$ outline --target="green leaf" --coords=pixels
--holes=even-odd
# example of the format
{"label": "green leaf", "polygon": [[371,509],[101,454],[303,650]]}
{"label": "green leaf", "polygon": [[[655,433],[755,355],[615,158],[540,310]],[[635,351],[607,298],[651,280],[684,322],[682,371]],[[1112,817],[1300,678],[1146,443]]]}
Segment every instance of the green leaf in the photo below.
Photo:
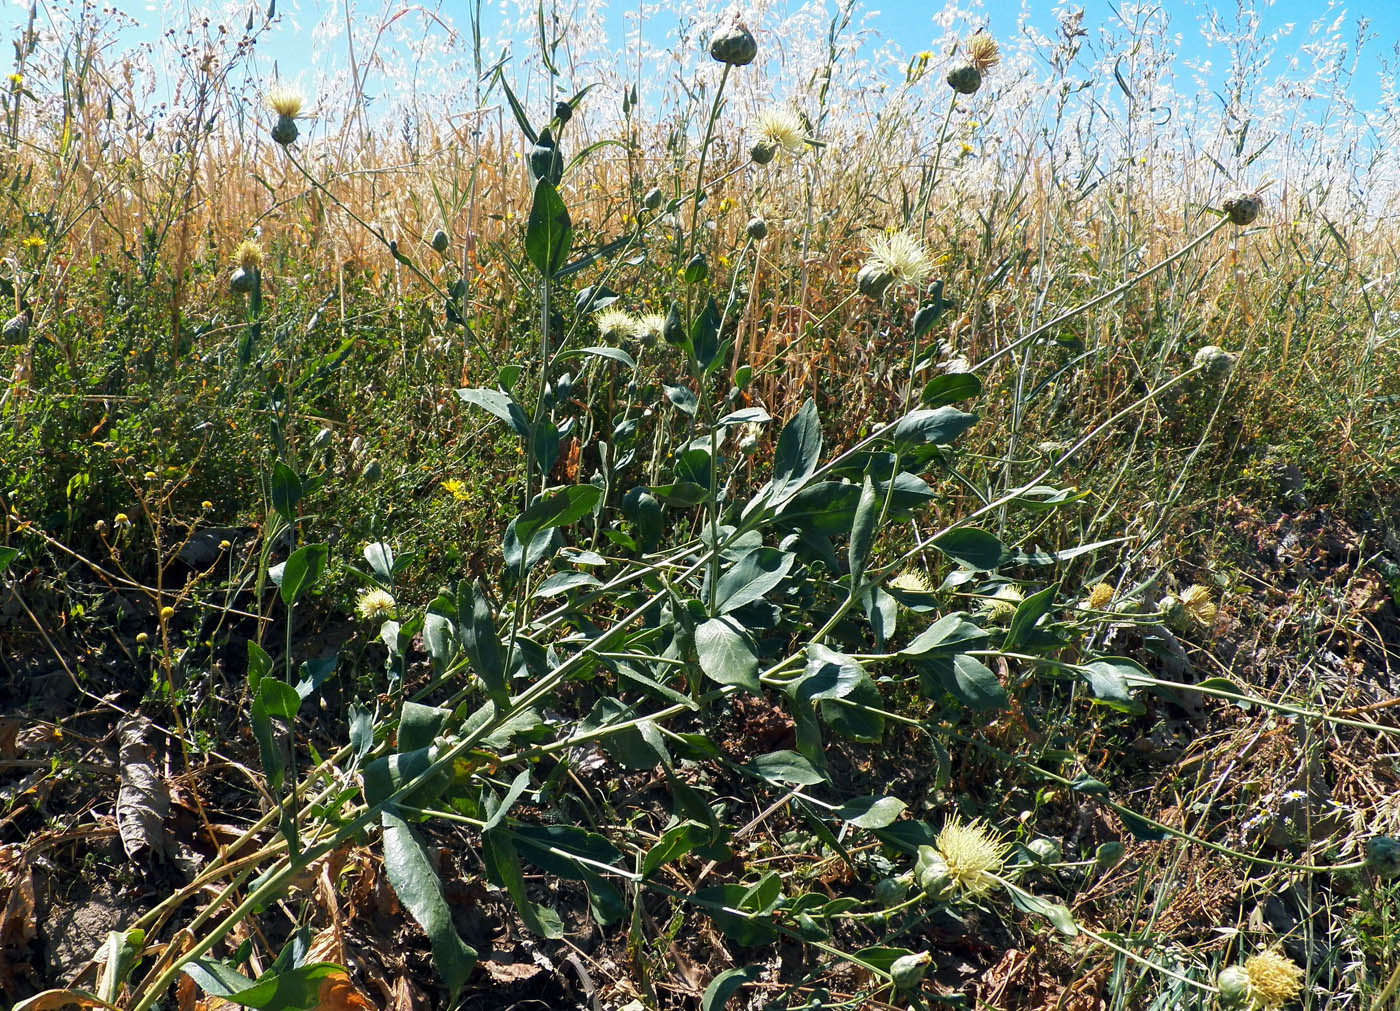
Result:
{"label": "green leaf", "polygon": [[296,506],[303,493],[301,480],[295,472],[284,462],[280,460],[275,463],[271,478],[271,498],[274,510],[289,524],[296,521]]}
{"label": "green leaf", "polygon": [[757,756],[748,762],[745,767],[767,782],[777,785],[791,785],[806,786],[825,782],[828,777],[810,761],[799,753],[789,750],[782,750]]}
{"label": "green leaf", "polygon": [[761,599],[780,584],[790,571],[796,559],[793,553],[763,546],[748,552],[721,576],[717,584],[715,598],[718,613],[726,614]]}
{"label": "green leaf", "polygon": [[457,390],[458,397],[469,405],[479,407],[506,423],[518,437],[528,438],[530,434],[530,424],[522,407],[508,394],[500,391],[482,388],[462,388]]}
{"label": "green leaf", "polygon": [[573,357],[584,356],[593,356],[615,361],[630,368],[636,369],[636,360],[623,349],[606,346],[591,346],[584,348],[562,352],[557,356],[556,360],[565,360]]}
{"label": "green leaf", "polygon": [[649,848],[643,859],[640,872],[643,877],[648,876],[664,865],[678,859],[697,847],[707,846],[712,839],[712,831],[709,826],[696,821],[685,821],[665,831],[656,844]]}
{"label": "green leaf", "polygon": [[746,632],[730,617],[716,617],[708,620],[695,629],[695,645],[701,669],[706,677],[720,684],[739,686],[756,695],[761,694],[762,690],[758,677],[758,659],[753,645]]}
{"label": "green leaf", "polygon": [[718,353],[721,319],[716,300],[711,295],[702,311],[692,323],[689,334],[692,352],[701,369],[707,371]]}
{"label": "green leaf", "polygon": [[1050,611],[1059,588],[1059,583],[1055,583],[1027,597],[1018,605],[1010,623],[1007,635],[1002,647],[1006,651],[1014,651],[1031,641],[1032,633],[1040,619]]}
{"label": "green leaf", "polygon": [[717,929],[735,943],[747,946],[757,946],[769,944],[778,937],[769,916],[743,909],[741,904],[751,890],[742,885],[731,883],[702,888],[694,894],[693,899],[713,920]]}
{"label": "green leaf", "polygon": [[498,886],[504,887],[511,896],[523,922],[533,932],[547,938],[556,939],[563,936],[563,923],[553,910],[535,904],[528,896],[519,858],[508,832],[503,826],[482,835],[482,856],[488,876]]}
{"label": "green leaf", "polygon": [[1068,908],[1060,904],[1049,901],[1016,888],[1008,889],[1015,905],[1028,912],[1042,916],[1046,919],[1060,932],[1071,937],[1075,936],[1080,932]]}
{"label": "green leaf", "polygon": [[848,561],[852,590],[860,585],[871,552],[879,510],[874,485],[868,473],[864,478],[852,525],[848,549]]}
{"label": "green leaf", "polygon": [[982,381],[972,373],[957,373],[938,376],[928,382],[921,393],[920,402],[924,408],[938,408],[980,395],[982,388]]}
{"label": "green leaf", "polygon": [[907,949],[899,947],[883,946],[878,945],[860,949],[853,954],[855,959],[882,972],[888,972],[896,960],[915,953]]}
{"label": "green leaf", "polygon": [[389,543],[377,541],[366,545],[362,552],[366,562],[379,580],[386,584],[392,584],[395,574],[394,555]]}
{"label": "green leaf", "polygon": [[814,642],[807,645],[808,660],[802,677],[788,684],[787,691],[793,698],[804,701],[840,698],[850,694],[867,676],[857,661],[849,656]]}
{"label": "green leaf", "polygon": [[394,812],[386,810],[381,813],[385,870],[396,895],[430,939],[434,966],[448,988],[453,1001],[473,970],[478,953],[462,940],[455,929],[450,908],[442,894],[441,885],[423,846],[406,822]]}
{"label": "green leaf", "polygon": [[539,272],[547,278],[551,277],[566,263],[572,240],[572,222],[568,211],[553,184],[547,178],[536,181],[533,201],[526,229],[525,246],[527,256]]}
{"label": "green leaf", "polygon": [[816,404],[809,398],[782,430],[775,453],[774,469],[769,488],[772,504],[778,504],[795,494],[815,472],[822,448],[822,437]]}
{"label": "green leaf", "polygon": [[943,553],[964,567],[975,570],[993,570],[1000,566],[1007,556],[1006,547],[993,535],[976,527],[956,527],[934,538],[931,543]]}
{"label": "green leaf", "polygon": [[985,712],[1003,709],[1009,704],[1008,696],[994,673],[974,657],[962,654],[952,656],[936,654],[923,657],[915,661],[920,671],[921,691],[925,697],[933,699],[939,696],[938,688],[949,693],[974,711]]}
{"label": "green leaf", "polygon": [[[670,756],[661,737],[654,724],[646,721],[640,724],[609,731],[598,742],[607,754],[625,768],[639,770],[653,769],[659,764],[670,764]],[[637,714],[631,707],[614,698],[604,697],[599,699],[576,727],[579,734],[595,734],[615,725],[636,720]]]}
{"label": "green leaf", "polygon": [[1133,697],[1131,689],[1152,683],[1145,671],[1135,662],[1127,658],[1111,657],[1099,659],[1081,667],[1085,675],[1096,700],[1117,710],[1131,714],[1142,713],[1145,709],[1142,703]]}
{"label": "green leaf", "polygon": [[951,443],[977,421],[977,415],[964,412],[948,406],[944,406],[931,410],[922,409],[913,411],[896,423],[891,437],[898,450],[905,451],[924,445],[941,445]]}
{"label": "green leaf", "polygon": [[751,965],[746,967],[731,969],[721,973],[714,978],[707,987],[702,997],[701,1011],[724,1011],[731,997],[745,984],[753,981],[761,975],[762,967],[757,965]]}
{"label": "green leaf", "polygon": [[668,399],[677,409],[690,416],[694,416],[698,409],[698,401],[693,392],[687,387],[679,385],[672,385],[663,383],[663,389]]}
{"label": "green leaf", "polygon": [[546,493],[517,518],[514,524],[516,539],[523,545],[529,545],[537,533],[551,528],[569,525],[592,513],[602,496],[602,489],[589,484],[570,486]]}
{"label": "green leaf", "polygon": [[18,549],[6,546],[0,546],[0,576],[4,573],[15,559],[18,558],[20,553]]}
{"label": "green leaf", "polygon": [[987,632],[967,619],[966,612],[954,612],[943,617],[926,629],[901,651],[902,656],[920,656],[930,653],[954,653],[982,647],[989,637]]}
{"label": "green leaf", "polygon": [[529,122],[524,109],[507,82],[503,74],[504,63],[497,66],[495,73],[495,79],[501,86],[514,116],[523,133],[532,145],[538,141],[538,135]]}
{"label": "green leaf", "polygon": [[823,720],[835,731],[854,740],[867,743],[878,743],[884,735],[885,719],[881,713],[869,711],[884,709],[884,700],[874,682],[862,670],[862,677],[850,692],[842,697],[820,700],[819,705]]}
{"label": "green leaf", "polygon": [[461,580],[457,586],[457,619],[460,638],[473,670],[494,698],[504,700],[509,689],[502,652],[490,606],[483,589],[474,587],[468,580]]}
{"label": "green leaf", "polygon": [[837,817],[858,827],[868,829],[882,829],[893,823],[906,808],[905,802],[895,797],[882,797],[866,796],[853,799],[844,804],[834,812]]}
{"label": "green leaf", "polygon": [[293,606],[303,590],[315,583],[325,569],[328,555],[328,546],[324,544],[312,544],[298,549],[289,556],[282,569],[282,576],[279,589],[282,600],[289,607]]}
{"label": "green leaf", "polygon": [[269,1011],[307,1011],[318,1006],[321,981],[331,975],[344,972],[343,967],[327,962],[312,963],[281,971],[266,971],[255,982],[223,962],[200,958],[185,964],[181,970],[209,994],[242,1006]]}

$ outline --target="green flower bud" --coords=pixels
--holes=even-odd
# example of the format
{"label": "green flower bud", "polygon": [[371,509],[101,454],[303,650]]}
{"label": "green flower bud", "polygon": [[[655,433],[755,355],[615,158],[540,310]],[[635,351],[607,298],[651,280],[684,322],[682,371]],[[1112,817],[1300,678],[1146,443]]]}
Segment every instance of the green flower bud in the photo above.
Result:
{"label": "green flower bud", "polygon": [[676,302],[672,304],[667,314],[662,334],[667,343],[677,346],[684,346],[686,339],[686,332]]}
{"label": "green flower bud", "polygon": [[1121,842],[1114,840],[1110,840],[1098,846],[1095,852],[1095,860],[1100,868],[1107,868],[1117,863],[1123,856],[1125,849]]}
{"label": "green flower bud", "polygon": [[956,67],[948,72],[946,79],[948,83],[958,94],[971,95],[978,91],[982,82],[982,74],[975,65],[967,64]]}
{"label": "green flower bud", "polygon": [[863,294],[873,299],[881,298],[894,279],[892,274],[879,264],[869,263],[862,267],[857,276],[858,289]]}
{"label": "green flower bud", "polygon": [[271,132],[272,139],[279,145],[286,146],[295,141],[300,133],[293,116],[282,114],[278,119]]}
{"label": "green flower bud", "polygon": [[947,888],[951,880],[949,869],[943,856],[933,846],[921,845],[918,849],[918,854],[914,871],[914,879],[920,889],[931,898],[936,898]]}
{"label": "green flower bud", "polygon": [[750,150],[751,161],[759,165],[765,165],[772,161],[778,152],[778,145],[765,139],[761,139],[754,143]]}
{"label": "green flower bud", "polygon": [[554,117],[559,123],[561,127],[569,122],[573,115],[573,107],[566,101],[561,101],[556,102]]}
{"label": "green flower bud", "polygon": [[904,900],[911,883],[911,878],[908,874],[895,877],[885,878],[878,882],[874,889],[874,901],[883,908],[887,909],[898,904]]}
{"label": "green flower bud", "polygon": [[449,246],[449,238],[446,232],[441,229],[437,229],[433,234],[431,238],[431,247],[437,252],[441,254],[446,252]]}
{"label": "green flower bud", "polygon": [[743,66],[752,62],[757,54],[757,44],[752,34],[742,24],[734,23],[716,33],[710,42],[709,51],[713,59],[734,66]]}
{"label": "green flower bud", "polygon": [[928,951],[898,957],[891,965],[890,972],[896,988],[902,991],[914,990],[919,987],[931,962],[931,956]]}
{"label": "green flower bud", "polygon": [[230,276],[229,283],[230,291],[236,294],[246,294],[252,291],[256,283],[256,271],[252,271],[239,267],[234,270]]}
{"label": "green flower bud", "polygon": [[690,284],[702,282],[708,278],[709,274],[707,262],[703,253],[696,253],[687,263],[684,269],[683,276],[685,282]]}
{"label": "green flower bud", "polygon": [[1400,876],[1400,840],[1385,836],[1374,836],[1367,841],[1365,860],[1366,866],[1379,876],[1388,879]]}
{"label": "green flower bud", "polygon": [[556,187],[562,179],[563,165],[563,156],[549,129],[546,128],[540,132],[537,142],[532,148],[529,155],[529,170],[533,180],[547,179]]}
{"label": "green flower bud", "polygon": [[1216,985],[1220,992],[1222,1002],[1227,1005],[1235,1005],[1242,1004],[1248,998],[1250,980],[1248,971],[1241,965],[1233,965],[1222,970],[1217,976]]}
{"label": "green flower bud", "polygon": [[1055,863],[1061,859],[1062,851],[1060,844],[1052,839],[1043,837],[1033,840],[1026,847],[1038,862],[1045,863]]}
{"label": "green flower bud", "polygon": [[748,237],[756,241],[764,239],[768,232],[766,221],[760,217],[755,217],[750,219],[746,227],[746,233]]}
{"label": "green flower bud", "polygon": [[368,483],[376,482],[382,475],[382,468],[380,464],[377,460],[371,460],[365,464],[361,471],[360,478]]}
{"label": "green flower bud", "polygon": [[653,211],[657,210],[661,205],[663,198],[662,191],[657,187],[651,187],[643,197],[643,204],[646,209]]}

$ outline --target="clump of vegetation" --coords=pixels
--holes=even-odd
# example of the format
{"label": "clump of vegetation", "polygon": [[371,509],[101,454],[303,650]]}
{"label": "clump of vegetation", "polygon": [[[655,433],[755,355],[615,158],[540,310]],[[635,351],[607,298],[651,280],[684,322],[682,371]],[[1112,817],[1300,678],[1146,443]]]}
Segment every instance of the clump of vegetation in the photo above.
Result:
{"label": "clump of vegetation", "polygon": [[[1271,1011],[1324,995],[1393,993],[1394,769],[1376,745],[1400,731],[1382,694],[1400,597],[1395,531],[1374,513],[1397,493],[1391,410],[1399,395],[1382,322],[1396,291],[1382,232],[1328,216],[1348,195],[1316,192],[1285,206],[1262,185],[1242,127],[1208,173],[1092,149],[1099,83],[1083,79],[1088,34],[1073,14],[1036,54],[1052,68],[1051,107],[1030,105],[1029,67],[980,30],[916,57],[869,122],[838,122],[831,93],[852,11],[834,19],[814,93],[764,94],[765,34],[732,17],[691,43],[703,66],[674,123],[650,125],[634,83],[623,82],[620,120],[601,113],[603,90],[566,72],[567,37],[539,11],[541,87],[517,93],[505,68],[477,68],[474,113],[500,109],[498,131],[430,126],[379,135],[351,116],[334,139],[314,96],[252,80],[248,62],[270,19],[234,35],[191,27],[177,102],[154,149],[92,26],[70,25],[73,58],[43,64],[45,38],[26,28],[8,99],[3,297],[14,301],[0,446],[8,513],[0,561],[8,681],[0,763],[26,774],[6,790],[0,985],[19,1008],[217,1006],[298,1009],[522,1000],[514,985],[547,972],[554,988],[625,1006],[972,1006],[1229,1006]],[[12,969],[37,946],[34,860],[106,861],[148,884],[78,977]],[[114,752],[118,788],[105,809],[79,806],[107,770],[33,727]],[[573,982],[555,969],[579,952],[597,957]],[[1122,75],[1129,129],[1150,126]],[[364,942],[391,926],[411,954]],[[1132,55],[1166,29],[1147,18]]]}

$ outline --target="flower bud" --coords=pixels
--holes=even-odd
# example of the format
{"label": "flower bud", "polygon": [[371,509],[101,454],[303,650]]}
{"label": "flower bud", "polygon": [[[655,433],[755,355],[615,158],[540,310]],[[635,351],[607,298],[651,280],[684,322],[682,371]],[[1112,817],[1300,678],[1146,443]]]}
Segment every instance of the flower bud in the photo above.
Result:
{"label": "flower bud", "polygon": [[161,619],[167,621],[174,617],[174,611],[173,607],[167,605],[160,609],[160,615]]}
{"label": "flower bud", "polygon": [[918,849],[918,855],[914,871],[915,881],[921,890],[929,897],[936,898],[947,889],[951,881],[951,876],[945,859],[937,849],[928,845],[921,845]]}
{"label": "flower bud", "polygon": [[661,205],[663,198],[662,191],[657,187],[653,187],[646,192],[643,198],[643,204],[646,209],[653,211],[657,210]]}
{"label": "flower bud", "polygon": [[105,520],[99,519],[94,523],[94,531],[101,535],[106,533],[108,529],[108,525]]}
{"label": "flower bud", "polygon": [[562,154],[549,129],[546,128],[540,132],[537,142],[532,148],[529,155],[529,168],[533,180],[547,179],[556,187],[562,179],[563,165]]}
{"label": "flower bud", "polygon": [[1224,200],[1223,208],[1230,221],[1237,226],[1244,226],[1253,222],[1257,217],[1262,209],[1262,199],[1257,193],[1241,193]]}
{"label": "flower bud", "polygon": [[890,968],[891,977],[897,989],[906,991],[918,988],[931,962],[931,954],[927,951],[902,956],[894,960]]}
{"label": "flower bud", "polygon": [[764,239],[768,232],[766,221],[760,217],[754,217],[749,220],[746,227],[746,233],[748,237],[756,241]]}
{"label": "flower bud", "polygon": [[765,165],[772,161],[778,152],[778,145],[766,139],[761,139],[754,143],[750,150],[751,161],[759,165]]}
{"label": "flower bud", "polygon": [[449,246],[449,238],[446,232],[441,229],[437,229],[433,234],[431,238],[431,247],[437,252],[441,254],[446,252]]}
{"label": "flower bud", "polygon": [[1222,970],[1217,976],[1216,985],[1220,992],[1221,1002],[1227,1005],[1235,1005],[1243,1003],[1248,997],[1250,980],[1248,971],[1241,965],[1232,965]]}
{"label": "flower bud", "polygon": [[677,346],[683,346],[686,341],[686,332],[676,303],[672,303],[666,317],[662,333],[663,338],[670,344]]}
{"label": "flower bud", "polygon": [[380,464],[377,460],[371,460],[363,466],[360,475],[361,479],[368,483],[376,482],[382,475],[382,468]]}
{"label": "flower bud", "polygon": [[1037,861],[1043,863],[1056,863],[1061,859],[1062,851],[1060,844],[1053,839],[1043,837],[1032,840],[1026,847]]}
{"label": "flower bud", "polygon": [[252,291],[256,283],[256,273],[239,266],[231,274],[228,282],[230,291],[235,294],[246,294]]}
{"label": "flower bud", "polygon": [[1238,359],[1236,355],[1226,352],[1218,346],[1208,345],[1199,349],[1193,358],[1193,364],[1212,378],[1223,378],[1229,375]]}
{"label": "flower bud", "polygon": [[149,635],[144,631],[136,634],[135,640],[138,645],[144,645],[149,639]]}
{"label": "flower bud", "polygon": [[892,273],[879,264],[873,263],[868,263],[862,267],[857,276],[858,289],[863,294],[873,299],[881,298],[894,279]]}
{"label": "flower bud", "polygon": [[896,876],[883,879],[877,883],[874,889],[874,901],[883,908],[887,909],[903,901],[911,884],[911,879],[909,875]]}
{"label": "flower bud", "polygon": [[752,62],[757,54],[757,46],[755,38],[743,24],[736,22],[721,29],[712,37],[709,48],[710,55],[717,61],[734,66],[744,66]]}
{"label": "flower bud", "polygon": [[982,75],[980,70],[972,64],[964,64],[949,71],[946,78],[947,82],[958,94],[971,95],[978,91],[982,82]]}
{"label": "flower bud", "polygon": [[709,274],[708,266],[704,254],[697,252],[687,263],[684,269],[683,276],[685,282],[690,284],[702,282],[708,278]]}
{"label": "flower bud", "polygon": [[300,133],[293,116],[281,114],[271,132],[272,139],[279,145],[286,146],[294,142]]}
{"label": "flower bud", "polygon": [[1400,840],[1384,836],[1374,836],[1368,840],[1366,847],[1365,865],[1382,878],[1389,879],[1400,876]]}
{"label": "flower bud", "polygon": [[558,121],[561,127],[566,124],[571,120],[574,111],[572,106],[566,101],[561,100],[556,103],[554,114],[555,119]]}

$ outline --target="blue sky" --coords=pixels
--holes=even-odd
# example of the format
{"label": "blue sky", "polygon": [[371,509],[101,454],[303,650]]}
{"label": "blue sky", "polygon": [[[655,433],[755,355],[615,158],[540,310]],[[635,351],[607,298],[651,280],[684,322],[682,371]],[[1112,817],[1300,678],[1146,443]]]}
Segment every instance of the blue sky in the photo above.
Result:
{"label": "blue sky", "polygon": [[[1242,7],[1258,12],[1263,33],[1273,34],[1292,22],[1294,29],[1277,43],[1278,55],[1268,69],[1271,74],[1285,70],[1285,56],[1295,53],[1306,38],[1310,23],[1320,19],[1329,24],[1344,15],[1343,38],[1353,38],[1357,21],[1365,16],[1375,37],[1364,49],[1351,94],[1359,106],[1369,109],[1378,99],[1382,57],[1395,60],[1400,38],[1400,2],[1339,3],[1322,0],[1243,0]],[[276,61],[282,73],[294,76],[309,60],[305,30],[327,15],[343,17],[343,0],[278,0],[283,19],[259,45],[261,59]],[[863,0],[864,11],[877,13],[866,22],[910,53],[926,47],[939,32],[930,19],[940,4],[905,0]],[[1171,31],[1182,35],[1181,55],[1184,60],[1212,58],[1218,72],[1223,63],[1222,55],[1209,53],[1200,33],[1200,20],[1217,6],[1233,19],[1233,4],[1198,0],[1161,0],[1160,5],[1169,18]],[[121,41],[155,40],[162,29],[178,23],[179,16],[159,0],[118,0],[118,5],[141,24]],[[350,0],[353,12],[377,15],[416,5],[452,17],[459,30],[466,31],[468,0],[374,0],[368,3]],[[992,34],[1005,39],[1016,32],[1021,3],[985,0],[984,13]],[[1121,20],[1121,5],[1104,0],[1082,0],[1085,27],[1092,31],[1104,24]],[[1047,0],[1025,0],[1033,24],[1048,36],[1054,33],[1057,9],[1065,5]],[[623,45],[624,11],[635,11],[636,0],[609,3],[605,20],[612,47]],[[711,4],[676,4],[659,18],[647,37],[660,42],[660,33],[675,24],[674,11],[693,11]],[[486,31],[491,31],[495,3],[485,0],[482,5]],[[776,9],[799,7],[801,0],[777,0]],[[263,10],[268,0],[247,0],[256,9]],[[331,49],[322,55],[331,61],[344,58]],[[293,17],[303,26],[303,35],[293,29]],[[827,0],[828,10],[834,10],[836,0]]]}

